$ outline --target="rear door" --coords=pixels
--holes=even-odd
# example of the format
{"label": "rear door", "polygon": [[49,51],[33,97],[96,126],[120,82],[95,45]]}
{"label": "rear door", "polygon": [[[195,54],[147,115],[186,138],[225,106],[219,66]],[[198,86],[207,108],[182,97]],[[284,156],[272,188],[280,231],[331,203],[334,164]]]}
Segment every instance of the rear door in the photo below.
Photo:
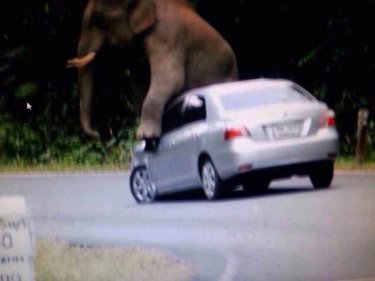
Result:
{"label": "rear door", "polygon": [[177,140],[176,141],[176,156],[178,164],[179,175],[183,185],[188,186],[199,185],[198,159],[200,150],[199,148],[203,132],[207,129],[206,116],[206,106],[204,98],[196,95],[188,95],[184,101],[182,126]]}

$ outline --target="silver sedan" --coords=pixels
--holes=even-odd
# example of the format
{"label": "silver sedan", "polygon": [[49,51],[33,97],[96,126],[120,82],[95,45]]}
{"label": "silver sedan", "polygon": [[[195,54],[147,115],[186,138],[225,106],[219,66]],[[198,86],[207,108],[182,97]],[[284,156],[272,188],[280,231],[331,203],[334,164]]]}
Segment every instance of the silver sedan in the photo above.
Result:
{"label": "silver sedan", "polygon": [[144,141],[137,143],[132,152],[130,185],[132,194],[138,203],[147,203],[153,201],[158,195],[201,187],[209,200],[220,198],[222,194],[235,186],[242,185],[245,191],[257,191],[267,189],[271,180],[299,175],[309,176],[314,188],[326,188],[330,186],[334,172],[334,161],[338,152],[338,135],[335,125],[335,116],[333,111],[298,85],[288,80],[264,79],[258,79],[214,85],[192,90],[170,102],[165,109],[162,122],[162,135],[156,149],[149,151]]}

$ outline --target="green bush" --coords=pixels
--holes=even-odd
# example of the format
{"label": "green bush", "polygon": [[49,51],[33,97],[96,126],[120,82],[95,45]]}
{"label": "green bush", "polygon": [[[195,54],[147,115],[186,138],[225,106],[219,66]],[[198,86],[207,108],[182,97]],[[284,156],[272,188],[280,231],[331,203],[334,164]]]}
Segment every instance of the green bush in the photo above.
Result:
{"label": "green bush", "polygon": [[117,137],[114,137],[107,141],[94,140],[88,139],[80,134],[68,134],[67,129],[61,126],[59,132],[55,131],[51,133],[42,125],[35,128],[28,124],[21,124],[17,122],[11,122],[8,118],[0,117],[0,162],[4,164],[17,164],[21,166],[28,165],[42,165],[55,164],[76,166],[77,165],[93,166],[102,165],[118,165],[122,166],[129,162],[129,156],[132,145],[132,139],[134,132],[134,128],[125,128],[121,129]]}

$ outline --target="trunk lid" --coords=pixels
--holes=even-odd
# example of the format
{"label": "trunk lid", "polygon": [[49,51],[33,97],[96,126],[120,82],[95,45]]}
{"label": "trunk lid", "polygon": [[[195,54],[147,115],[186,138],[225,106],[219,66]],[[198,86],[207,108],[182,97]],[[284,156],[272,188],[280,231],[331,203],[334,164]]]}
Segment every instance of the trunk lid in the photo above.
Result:
{"label": "trunk lid", "polygon": [[256,141],[266,141],[279,140],[304,137],[316,134],[320,126],[322,116],[328,109],[325,103],[319,102],[293,102],[268,105],[233,111],[227,111],[226,119],[231,122],[235,121],[244,124],[250,133],[252,139]]}

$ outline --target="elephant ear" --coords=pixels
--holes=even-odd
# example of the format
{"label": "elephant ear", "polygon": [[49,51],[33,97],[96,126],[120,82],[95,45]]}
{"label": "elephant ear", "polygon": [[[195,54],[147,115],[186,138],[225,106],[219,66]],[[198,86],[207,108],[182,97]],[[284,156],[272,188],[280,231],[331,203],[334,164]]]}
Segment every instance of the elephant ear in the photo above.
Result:
{"label": "elephant ear", "polygon": [[131,0],[130,3],[132,7],[131,8],[129,19],[129,25],[131,30],[136,34],[140,33],[148,29],[153,26],[156,21],[155,6],[152,0]]}

